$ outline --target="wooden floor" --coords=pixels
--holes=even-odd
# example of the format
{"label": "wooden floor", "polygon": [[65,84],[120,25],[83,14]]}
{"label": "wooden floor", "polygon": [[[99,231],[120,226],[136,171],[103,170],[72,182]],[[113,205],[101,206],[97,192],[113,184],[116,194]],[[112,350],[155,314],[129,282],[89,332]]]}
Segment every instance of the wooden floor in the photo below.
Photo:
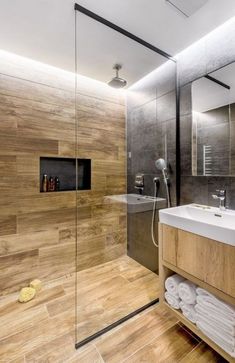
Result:
{"label": "wooden floor", "polygon": [[78,273],[77,278],[77,342],[78,342],[106,327],[159,297],[159,278],[156,274],[144,267],[128,256],[124,256],[115,260]]}
{"label": "wooden floor", "polygon": [[[176,362],[185,363],[201,363],[226,362],[183,327],[162,308],[158,306],[153,307],[126,322],[80,349],[76,351],[74,347],[75,343],[75,296],[74,291],[75,277],[71,275],[49,283],[45,286],[37,298],[26,304],[17,303],[17,294],[12,294],[0,299],[0,363],[7,363],[99,363],[145,363],[156,363],[161,362],[172,363]],[[78,275],[78,293],[79,313],[85,311],[88,324],[84,319],[78,318],[77,330],[79,336],[95,329],[102,319],[107,322],[117,318],[128,309],[125,303],[132,309],[136,308],[152,295],[151,284],[145,281],[151,281],[149,272],[143,275],[143,270],[136,262],[126,257],[90,270]],[[127,286],[118,283],[121,277],[126,281]],[[90,286],[86,286],[90,276],[92,282]],[[87,297],[80,293],[86,291]],[[119,303],[114,303],[117,296]],[[96,320],[99,312],[101,318]],[[101,280],[105,281],[101,288]],[[141,281],[144,287],[141,291]],[[104,312],[105,307],[109,312]],[[91,322],[95,319],[95,325]],[[106,284],[107,290],[104,294]],[[86,305],[89,299],[90,304]],[[117,310],[115,315],[115,306]]]}

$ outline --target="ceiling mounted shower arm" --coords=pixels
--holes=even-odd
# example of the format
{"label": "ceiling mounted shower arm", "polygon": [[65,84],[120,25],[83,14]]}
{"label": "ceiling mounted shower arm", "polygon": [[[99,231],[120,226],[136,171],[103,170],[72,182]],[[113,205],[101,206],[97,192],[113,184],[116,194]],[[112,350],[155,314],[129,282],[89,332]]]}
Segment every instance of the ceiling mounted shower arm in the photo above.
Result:
{"label": "ceiling mounted shower arm", "polygon": [[74,7],[75,11],[77,11],[89,17],[118,32],[131,39],[154,52],[159,54],[164,57],[176,63],[176,59],[172,56],[160,49],[140,38],[113,23],[93,12],[76,3],[75,3]]}

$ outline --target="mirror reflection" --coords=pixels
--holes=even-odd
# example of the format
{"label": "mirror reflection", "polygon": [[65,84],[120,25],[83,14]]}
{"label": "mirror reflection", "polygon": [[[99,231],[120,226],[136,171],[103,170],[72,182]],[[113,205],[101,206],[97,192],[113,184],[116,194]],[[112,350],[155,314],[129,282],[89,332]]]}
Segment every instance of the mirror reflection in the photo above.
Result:
{"label": "mirror reflection", "polygon": [[235,62],[224,67],[197,80],[192,83],[192,169],[193,175],[203,175],[207,176],[220,175],[235,175],[235,164],[233,160],[235,151],[235,115],[234,111],[235,99]]}

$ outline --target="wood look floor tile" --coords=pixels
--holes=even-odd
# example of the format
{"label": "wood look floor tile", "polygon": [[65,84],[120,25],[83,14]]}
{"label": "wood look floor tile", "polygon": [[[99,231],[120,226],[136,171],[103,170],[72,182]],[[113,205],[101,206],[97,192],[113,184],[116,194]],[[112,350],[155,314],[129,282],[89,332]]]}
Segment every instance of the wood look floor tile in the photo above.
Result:
{"label": "wood look floor tile", "polygon": [[[9,363],[25,363],[25,357],[23,356],[21,356],[13,360],[6,362]],[[0,362],[3,363],[3,362],[0,358]]]}
{"label": "wood look floor tile", "polygon": [[65,363],[104,363],[104,362],[96,348],[92,345],[88,345],[85,349],[78,350],[71,359],[70,359]]}
{"label": "wood look floor tile", "polygon": [[53,362],[59,363],[63,363],[73,355],[75,351],[74,341],[74,337],[72,333],[68,333],[57,338],[32,350],[30,353],[26,354],[25,359],[25,363],[55,363]]}
{"label": "wood look floor tile", "polygon": [[[42,291],[38,292],[35,298],[27,303],[28,304],[23,304],[18,302],[18,297],[19,293],[15,294],[16,293],[12,294],[11,299],[5,299],[5,304],[3,298],[0,304],[0,319],[8,314],[20,314],[24,311],[29,311],[34,308],[34,307],[39,306],[54,300],[65,295],[65,290],[64,292],[63,286],[59,285],[60,286],[55,286],[51,288],[43,288]],[[12,319],[11,315],[8,319]]]}
{"label": "wood look floor tile", "polygon": [[[127,256],[126,256],[104,264],[96,268],[91,268],[82,272],[78,272],[77,277],[77,335],[80,341],[124,317],[131,313],[139,307],[145,305],[159,296],[159,281],[158,276]],[[62,308],[57,303],[64,298],[56,300],[58,301],[49,305],[54,307],[54,312],[56,303],[58,309]],[[129,279],[124,277],[126,275]]]}
{"label": "wood look floor tile", "polygon": [[36,325],[37,324],[48,319],[48,314],[46,308],[42,305],[26,311],[20,313],[12,313],[4,315],[0,318],[0,326],[3,327],[0,331],[0,340],[5,338],[6,337],[14,334],[23,332],[28,329],[28,328],[34,324]]}
{"label": "wood look floor tile", "polygon": [[199,343],[181,327],[179,325],[175,325],[160,336],[155,339],[126,360],[124,361],[127,363],[165,363],[173,362],[175,363],[179,362],[181,358],[185,356]]}
{"label": "wood look floor tile", "polygon": [[171,327],[176,323],[176,319],[171,317],[166,311],[159,307],[141,316],[140,318],[133,321],[117,330],[112,334],[97,341],[96,345],[103,358],[105,362],[110,363],[119,363],[127,358],[141,347],[150,342],[155,337],[159,336]]}
{"label": "wood look floor tile", "polygon": [[74,311],[70,311],[65,314],[62,314],[52,319],[45,320],[39,323],[34,324],[33,318],[27,329],[22,332],[18,332],[5,338],[0,341],[0,356],[2,360],[7,362],[14,359],[20,354],[26,354],[28,353],[37,347],[54,340],[55,338],[70,332],[72,328],[73,330],[75,318],[74,315]]}
{"label": "wood look floor tile", "polygon": [[227,361],[216,352],[212,349],[206,344],[202,342],[192,351],[181,360],[180,359],[180,363],[226,363]]}
{"label": "wood look floor tile", "polygon": [[[17,302],[18,293],[13,293],[0,298],[0,363],[105,363],[138,362],[157,363],[162,361],[154,358],[159,356],[168,363],[178,362],[183,363],[224,363],[224,360],[205,345],[200,343],[194,335],[184,327],[177,324],[177,320],[159,305],[152,307],[120,325],[111,331],[93,341],[93,343],[76,351],[74,343],[98,331],[133,311],[137,307],[148,302],[154,297],[158,297],[158,276],[143,267],[127,256],[117,259],[78,273],[77,283],[77,291],[82,299],[78,299],[77,312],[76,340],[75,336],[75,274],[68,274],[44,284],[42,289],[33,300],[24,305]],[[195,341],[200,345],[189,354],[189,350],[194,347]],[[175,361],[169,359],[173,357]]]}

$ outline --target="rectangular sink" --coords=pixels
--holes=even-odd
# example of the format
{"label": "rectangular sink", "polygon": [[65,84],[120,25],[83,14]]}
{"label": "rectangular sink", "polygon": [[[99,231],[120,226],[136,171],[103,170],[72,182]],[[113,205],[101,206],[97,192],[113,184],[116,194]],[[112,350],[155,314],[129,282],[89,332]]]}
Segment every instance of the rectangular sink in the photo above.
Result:
{"label": "rectangular sink", "polygon": [[218,208],[198,205],[196,204],[187,205],[165,209],[159,211],[159,218],[160,222],[171,226],[177,228],[193,233],[230,245],[235,246],[235,211],[231,210],[222,211]]}
{"label": "rectangular sink", "polygon": [[107,198],[113,201],[119,202],[127,204],[127,209],[128,213],[137,213],[152,210],[154,201],[156,200],[156,209],[165,208],[166,206],[166,199],[162,198],[155,198],[150,196],[146,196],[137,194],[124,194],[120,195],[114,195],[106,197]]}

